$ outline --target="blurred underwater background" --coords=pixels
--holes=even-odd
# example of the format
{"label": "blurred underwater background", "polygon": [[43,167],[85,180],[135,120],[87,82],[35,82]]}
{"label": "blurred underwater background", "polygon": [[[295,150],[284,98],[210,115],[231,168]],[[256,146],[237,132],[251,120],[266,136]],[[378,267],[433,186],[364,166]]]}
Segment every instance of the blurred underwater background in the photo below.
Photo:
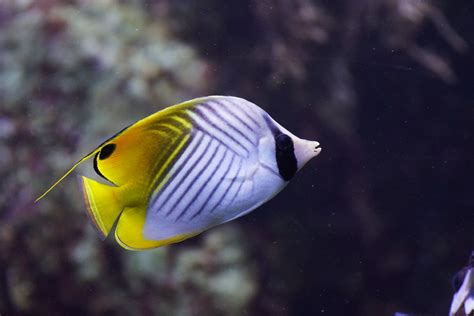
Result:
{"label": "blurred underwater background", "polygon": [[[474,197],[474,2],[469,0],[356,0],[334,1],[312,0],[179,0],[99,0],[0,0],[0,315],[392,315],[399,310],[429,315],[447,315],[452,296],[451,278],[464,264],[473,247]],[[196,97],[214,94],[239,96],[256,103],[296,135],[321,142],[323,152],[303,169],[280,195],[247,216],[204,233],[185,242],[145,252],[127,252],[109,238],[103,243],[89,223],[75,176],[70,177],[36,205],[32,201],[86,153],[125,126],[167,106]]]}

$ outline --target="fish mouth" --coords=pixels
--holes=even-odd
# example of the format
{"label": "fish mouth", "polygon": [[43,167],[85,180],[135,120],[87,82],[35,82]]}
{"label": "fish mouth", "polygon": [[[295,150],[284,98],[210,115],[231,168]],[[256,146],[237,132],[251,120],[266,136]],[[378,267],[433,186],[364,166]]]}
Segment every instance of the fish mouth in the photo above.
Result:
{"label": "fish mouth", "polygon": [[321,149],[320,144],[319,142],[315,142],[314,147],[314,156],[320,155],[318,154],[321,152],[322,148]]}
{"label": "fish mouth", "polygon": [[298,165],[298,169],[302,168],[308,161],[315,157],[321,152],[321,148],[319,142],[315,141],[311,141],[303,139],[296,138],[292,141],[294,141],[294,152],[296,160]]}

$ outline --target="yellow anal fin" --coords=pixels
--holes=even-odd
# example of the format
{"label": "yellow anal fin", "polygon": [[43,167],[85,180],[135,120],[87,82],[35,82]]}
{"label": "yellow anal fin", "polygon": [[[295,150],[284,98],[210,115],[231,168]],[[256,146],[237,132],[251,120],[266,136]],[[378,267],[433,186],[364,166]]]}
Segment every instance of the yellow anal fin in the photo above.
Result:
{"label": "yellow anal fin", "polygon": [[122,213],[119,218],[115,232],[115,237],[118,243],[124,248],[128,250],[138,251],[156,248],[170,244],[179,242],[192,237],[200,233],[200,232],[179,235],[163,240],[148,240],[143,235],[144,227],[146,216],[146,208],[134,207],[136,208],[126,208]]}
{"label": "yellow anal fin", "polygon": [[113,226],[123,209],[123,207],[118,197],[119,188],[100,183],[87,177],[80,176],[81,185],[86,203],[89,216],[97,229],[101,234],[103,239],[108,235]]}

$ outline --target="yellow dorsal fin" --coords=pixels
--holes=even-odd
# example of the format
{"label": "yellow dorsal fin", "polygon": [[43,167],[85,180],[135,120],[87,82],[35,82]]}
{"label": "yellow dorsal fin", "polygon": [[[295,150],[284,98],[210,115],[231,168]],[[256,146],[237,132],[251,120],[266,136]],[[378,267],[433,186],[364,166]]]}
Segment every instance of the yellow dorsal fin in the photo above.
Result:
{"label": "yellow dorsal fin", "polygon": [[[169,143],[171,140],[160,139],[160,143],[156,143],[156,134],[153,140],[143,135],[150,135],[149,128],[153,129],[154,124],[168,117],[173,117],[177,124],[182,123],[181,131],[190,128],[189,122],[180,117],[176,117],[173,115],[180,111],[191,107],[196,104],[207,101],[212,98],[220,98],[220,96],[213,96],[209,97],[197,98],[167,108],[138,121],[132,125],[125,128],[99,145],[96,149],[81,159],[75,164],[58,180],[47,190],[34,201],[37,202],[43,198],[79,165],[99,152],[112,141],[118,144],[115,154],[107,160],[96,159],[95,163],[96,171],[103,177],[115,184],[120,185],[129,178],[131,174],[136,177],[137,170],[143,172],[152,170],[155,171],[149,163],[156,158],[142,153],[145,151],[152,152],[161,146],[165,143]],[[148,168],[137,169],[136,165],[141,166],[148,163]],[[129,171],[133,168],[133,174]],[[135,168],[130,167],[135,166]]]}

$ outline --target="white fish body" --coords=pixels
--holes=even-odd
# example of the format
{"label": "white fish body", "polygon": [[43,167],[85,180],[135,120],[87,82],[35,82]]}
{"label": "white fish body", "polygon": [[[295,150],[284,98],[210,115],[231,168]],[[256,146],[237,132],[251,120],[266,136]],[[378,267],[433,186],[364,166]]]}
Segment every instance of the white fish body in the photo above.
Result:
{"label": "white fish body", "polygon": [[[227,97],[214,99],[196,107],[202,116],[195,114],[191,115],[197,126],[193,139],[171,170],[170,175],[173,179],[169,185],[159,191],[152,197],[145,226],[145,236],[152,239],[164,239],[191,231],[197,231],[229,221],[246,214],[272,198],[288,184],[279,173],[275,153],[275,140],[272,127],[289,136],[299,144],[304,141],[299,139],[277,123],[265,112],[254,104],[240,98]],[[301,160],[317,155],[320,150],[317,142],[307,142],[311,150],[306,152],[300,151]],[[190,171],[185,184],[178,182]]]}

